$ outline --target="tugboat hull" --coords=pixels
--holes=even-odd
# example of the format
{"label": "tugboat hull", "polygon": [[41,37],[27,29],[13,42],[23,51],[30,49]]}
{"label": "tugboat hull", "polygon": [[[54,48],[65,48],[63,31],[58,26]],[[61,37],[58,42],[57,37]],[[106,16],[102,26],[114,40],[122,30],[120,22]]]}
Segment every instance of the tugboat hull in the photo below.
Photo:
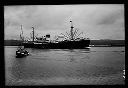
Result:
{"label": "tugboat hull", "polygon": [[16,58],[21,58],[29,55],[29,53],[27,51],[23,52],[16,51]]}

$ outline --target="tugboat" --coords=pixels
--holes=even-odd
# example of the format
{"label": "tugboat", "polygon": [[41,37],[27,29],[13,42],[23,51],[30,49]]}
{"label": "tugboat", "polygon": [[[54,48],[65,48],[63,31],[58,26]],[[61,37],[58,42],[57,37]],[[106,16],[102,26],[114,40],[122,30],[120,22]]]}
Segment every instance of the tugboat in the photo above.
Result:
{"label": "tugboat", "polygon": [[[29,55],[29,52],[22,46],[22,42],[17,49],[16,54],[16,58],[21,58]],[[24,41],[23,34],[22,26],[21,24],[22,35],[22,37],[20,33],[20,38],[23,42]]]}
{"label": "tugboat", "polygon": [[41,38],[39,38],[43,40],[41,41],[35,41],[34,28],[35,27],[31,27],[33,28],[32,35],[33,33],[33,39],[32,41],[24,42],[23,41],[23,46],[26,48],[32,48],[47,49],[87,49],[89,47],[90,43],[90,39],[88,38],[78,37],[84,32],[82,32],[78,34],[78,29],[74,30],[74,27],[72,21],[70,21],[71,25],[71,29],[69,33],[66,32],[66,34],[63,34],[61,33],[64,37],[65,40],[59,41],[54,40],[56,41],[50,41],[50,34],[49,34],[44,37]]}
{"label": "tugboat", "polygon": [[21,58],[29,55],[29,52],[23,48],[18,48],[16,52],[16,56],[17,58]]}

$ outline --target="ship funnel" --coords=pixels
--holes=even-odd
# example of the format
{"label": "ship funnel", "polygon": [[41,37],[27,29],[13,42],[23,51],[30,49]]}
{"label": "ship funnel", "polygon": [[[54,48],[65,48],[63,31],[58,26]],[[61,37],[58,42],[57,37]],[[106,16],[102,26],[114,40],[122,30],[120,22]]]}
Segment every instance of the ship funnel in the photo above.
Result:
{"label": "ship funnel", "polygon": [[46,34],[46,41],[49,42],[50,42],[50,34]]}
{"label": "ship funnel", "polygon": [[50,38],[50,34],[46,34],[46,38]]}

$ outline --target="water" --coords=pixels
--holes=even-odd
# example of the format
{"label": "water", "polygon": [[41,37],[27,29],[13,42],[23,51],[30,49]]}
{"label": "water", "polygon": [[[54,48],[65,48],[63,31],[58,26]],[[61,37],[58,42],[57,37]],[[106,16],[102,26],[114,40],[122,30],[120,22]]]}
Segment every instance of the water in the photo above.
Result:
{"label": "water", "polygon": [[26,49],[29,51],[30,55],[26,57],[22,58],[15,58],[15,52],[17,48],[17,46],[5,46],[5,73],[6,73],[5,77],[6,81],[6,85],[107,85],[124,84],[123,71],[123,70],[125,66],[125,47],[92,47],[89,49],[76,49],[72,50],[64,49],[51,49],[47,50],[39,49]]}

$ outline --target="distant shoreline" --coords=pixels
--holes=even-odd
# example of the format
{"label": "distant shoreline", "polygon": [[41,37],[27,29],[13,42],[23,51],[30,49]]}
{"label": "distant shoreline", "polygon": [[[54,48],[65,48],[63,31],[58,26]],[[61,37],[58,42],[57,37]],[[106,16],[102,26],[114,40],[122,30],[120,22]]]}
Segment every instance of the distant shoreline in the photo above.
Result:
{"label": "distant shoreline", "polygon": [[89,45],[89,47],[125,47],[125,45]]}
{"label": "distant shoreline", "polygon": [[[94,45],[89,45],[89,47],[126,47],[123,45],[121,45],[119,46],[120,45],[116,46],[104,45],[96,45],[92,46]],[[6,46],[19,46],[17,45],[3,45]]]}

